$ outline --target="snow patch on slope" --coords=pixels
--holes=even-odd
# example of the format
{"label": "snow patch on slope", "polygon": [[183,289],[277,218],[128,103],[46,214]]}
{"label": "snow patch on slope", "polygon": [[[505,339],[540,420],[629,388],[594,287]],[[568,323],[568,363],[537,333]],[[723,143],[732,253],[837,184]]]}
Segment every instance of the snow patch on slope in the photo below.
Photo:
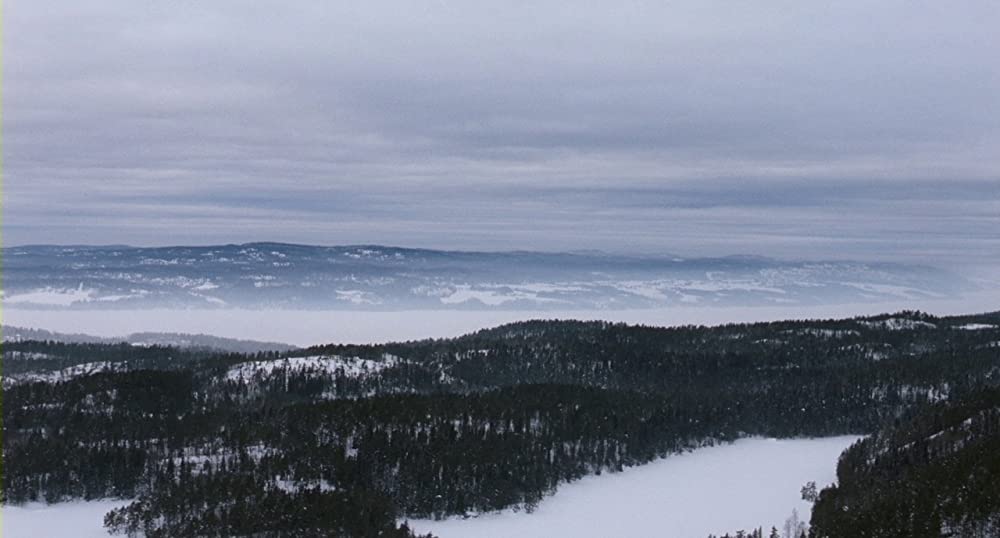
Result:
{"label": "snow patch on slope", "polygon": [[911,330],[924,328],[933,329],[937,327],[935,324],[927,322],[905,318],[889,318],[889,319],[878,321],[864,321],[858,322],[862,325],[871,328],[893,330]]}
{"label": "snow patch on slope", "polygon": [[[843,338],[854,336],[858,336],[860,333],[854,330],[839,330],[831,329],[809,328],[798,330],[798,334],[805,334],[820,338],[834,339]],[[785,331],[788,332],[796,332],[794,331]]]}
{"label": "snow patch on slope", "polygon": [[960,330],[986,330],[999,328],[995,325],[975,323],[972,323],[959,326],[953,327]]}
{"label": "snow patch on slope", "polygon": [[91,289],[85,289],[81,283],[80,287],[73,289],[61,289],[49,287],[37,289],[32,291],[4,297],[3,300],[5,304],[26,304],[53,306],[70,306],[77,303],[90,301],[95,294],[95,290]]}
{"label": "snow patch on slope", "polygon": [[467,285],[459,285],[448,295],[439,297],[442,304],[453,305],[477,301],[487,306],[497,306],[516,301],[529,301],[540,303],[560,302],[554,299],[541,297],[536,293],[527,290],[538,286],[525,287],[511,286],[500,285],[477,288]]}
{"label": "snow patch on slope", "polygon": [[20,374],[14,374],[7,376],[5,380],[11,383],[19,383],[38,382],[55,383],[69,380],[75,378],[118,369],[125,366],[121,363],[116,363],[108,361],[100,361],[81,364],[54,371],[44,372],[31,372]]}
{"label": "snow patch on slope", "polygon": [[229,369],[225,377],[228,381],[247,381],[252,379],[256,376],[265,377],[273,375],[277,372],[314,372],[319,375],[333,376],[338,374],[349,377],[359,377],[378,373],[386,369],[397,366],[402,362],[401,358],[386,353],[381,360],[364,359],[359,357],[327,356],[319,356],[299,357],[262,361],[254,361],[238,364]]}

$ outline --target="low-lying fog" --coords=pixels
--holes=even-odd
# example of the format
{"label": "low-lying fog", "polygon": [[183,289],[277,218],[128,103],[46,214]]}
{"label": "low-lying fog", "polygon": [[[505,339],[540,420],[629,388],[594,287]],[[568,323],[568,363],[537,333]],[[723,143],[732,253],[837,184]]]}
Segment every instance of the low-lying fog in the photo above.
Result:
{"label": "low-lying fog", "polygon": [[904,310],[921,310],[937,315],[954,315],[1000,310],[1000,293],[993,292],[946,300],[916,300],[882,303],[811,306],[725,307],[685,307],[629,310],[549,311],[451,311],[447,310],[403,311],[238,310],[234,309],[188,310],[50,310],[4,309],[3,320],[5,324],[68,333],[80,333],[109,337],[122,336],[139,332],[173,332],[281,342],[302,346],[329,343],[370,343],[459,336],[479,329],[527,319],[566,319],[599,320],[665,326],[692,324],[712,325],[800,318],[834,318],[876,314]]}

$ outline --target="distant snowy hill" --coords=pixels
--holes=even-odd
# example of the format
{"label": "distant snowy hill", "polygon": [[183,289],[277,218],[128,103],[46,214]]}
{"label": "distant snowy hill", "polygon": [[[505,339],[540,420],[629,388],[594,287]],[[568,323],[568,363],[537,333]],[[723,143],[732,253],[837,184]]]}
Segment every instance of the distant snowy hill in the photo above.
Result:
{"label": "distant snowy hill", "polygon": [[947,297],[973,288],[964,278],[932,267],[885,263],[783,261],[749,256],[692,259],[626,256],[596,253],[456,252],[372,246],[325,247],[269,243],[240,245],[156,248],[68,246],[29,246],[4,249],[4,303],[7,307],[41,309],[164,308],[276,308],[388,310],[403,309],[495,309],[518,310],[614,309],[693,305],[747,306],[876,302]]}

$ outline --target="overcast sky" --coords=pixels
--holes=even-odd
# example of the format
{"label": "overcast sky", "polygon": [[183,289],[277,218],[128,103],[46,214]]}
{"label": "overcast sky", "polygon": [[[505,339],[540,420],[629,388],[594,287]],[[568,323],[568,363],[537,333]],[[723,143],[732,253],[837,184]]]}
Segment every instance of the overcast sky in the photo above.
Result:
{"label": "overcast sky", "polygon": [[849,258],[971,263],[1000,263],[1000,4],[992,1],[690,2],[254,1],[14,0],[4,3],[5,244],[56,243],[200,244],[265,240],[328,244],[371,243],[462,249],[594,249],[703,255],[742,253],[797,258]]}

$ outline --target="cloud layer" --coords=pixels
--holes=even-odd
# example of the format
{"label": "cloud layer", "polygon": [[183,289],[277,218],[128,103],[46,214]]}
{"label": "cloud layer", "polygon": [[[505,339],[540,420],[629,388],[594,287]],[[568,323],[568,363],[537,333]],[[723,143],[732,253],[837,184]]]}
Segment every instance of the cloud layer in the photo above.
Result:
{"label": "cloud layer", "polygon": [[546,2],[495,4],[472,2],[138,2],[101,0],[70,5],[52,0],[34,0],[5,6],[5,228],[8,244],[44,242],[162,244],[273,240],[334,244],[368,242],[452,248],[598,249],[697,254],[755,253],[789,257],[844,257],[994,263],[1000,261],[1000,126],[999,8],[993,3],[843,2],[837,4],[700,2]]}

